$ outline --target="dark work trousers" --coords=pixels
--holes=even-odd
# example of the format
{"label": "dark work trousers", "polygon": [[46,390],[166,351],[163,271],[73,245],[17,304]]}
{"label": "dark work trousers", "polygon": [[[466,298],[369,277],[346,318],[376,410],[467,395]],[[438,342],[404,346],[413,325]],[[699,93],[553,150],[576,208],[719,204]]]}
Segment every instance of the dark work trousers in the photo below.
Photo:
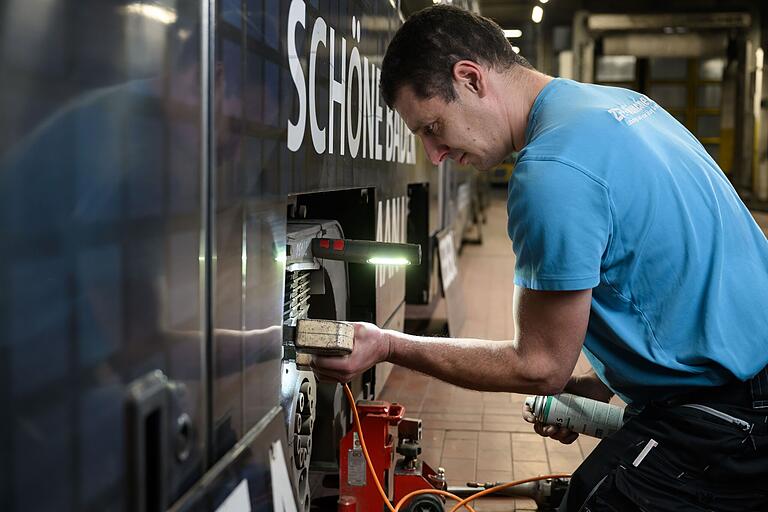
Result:
{"label": "dark work trousers", "polygon": [[750,381],[682,394],[673,399],[648,404],[635,416],[629,419],[620,430],[602,441],[585,460],[573,475],[568,491],[559,508],[560,512],[697,511],[745,512],[750,511],[768,512],[768,366]]}

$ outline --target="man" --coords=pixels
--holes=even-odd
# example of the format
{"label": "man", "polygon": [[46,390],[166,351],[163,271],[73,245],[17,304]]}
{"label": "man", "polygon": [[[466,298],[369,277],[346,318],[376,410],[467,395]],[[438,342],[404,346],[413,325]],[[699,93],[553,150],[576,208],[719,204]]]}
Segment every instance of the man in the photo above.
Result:
{"label": "man", "polygon": [[[414,14],[393,38],[382,65],[381,86],[385,101],[396,109],[413,132],[419,135],[433,163],[449,158],[487,170],[513,151],[520,152],[509,186],[509,233],[516,256],[515,289],[517,339],[505,342],[417,337],[364,324],[356,325],[355,350],[344,359],[316,358],[313,365],[320,376],[343,381],[381,361],[389,361],[471,389],[538,394],[570,392],[606,401],[616,392],[640,411],[619,432],[601,442],[574,475],[561,510],[768,510],[768,314],[768,243],[720,169],[694,137],[656,103],[637,92],[556,79],[537,72],[513,52],[498,26],[489,20],[449,6],[437,6]],[[536,425],[536,431],[568,443],[576,439],[577,433]],[[593,375],[571,377],[581,349],[592,364]]]}

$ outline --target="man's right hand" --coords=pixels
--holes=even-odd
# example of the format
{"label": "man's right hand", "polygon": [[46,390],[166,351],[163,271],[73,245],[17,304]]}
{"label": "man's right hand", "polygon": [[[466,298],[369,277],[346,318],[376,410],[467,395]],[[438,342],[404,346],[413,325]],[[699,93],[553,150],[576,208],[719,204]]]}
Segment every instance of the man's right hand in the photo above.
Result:
{"label": "man's right hand", "polygon": [[379,362],[386,361],[390,353],[390,340],[386,331],[373,324],[362,322],[354,322],[354,347],[350,354],[343,356],[331,357],[314,355],[311,365],[315,373],[321,380],[330,381],[337,381],[341,383],[349,382],[352,378],[370,368]]}
{"label": "man's right hand", "polygon": [[[571,377],[564,391],[572,394],[589,398],[608,403],[614,394],[597,376],[591,369],[587,374]],[[528,422],[533,424],[535,432],[544,437],[550,437],[559,441],[564,444],[571,444],[578,438],[579,433],[563,427],[548,425],[536,421],[532,411],[528,405],[524,403],[523,408],[523,418]]]}

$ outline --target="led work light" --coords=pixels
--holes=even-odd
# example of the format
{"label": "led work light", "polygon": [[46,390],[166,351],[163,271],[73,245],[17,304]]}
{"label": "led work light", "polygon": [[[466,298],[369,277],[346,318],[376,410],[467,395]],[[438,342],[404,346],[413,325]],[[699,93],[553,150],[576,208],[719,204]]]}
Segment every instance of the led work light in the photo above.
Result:
{"label": "led work light", "polygon": [[312,253],[315,258],[344,261],[354,263],[365,263],[377,265],[417,265],[421,263],[421,246],[417,244],[394,243],[359,240],[315,238],[312,241]]}

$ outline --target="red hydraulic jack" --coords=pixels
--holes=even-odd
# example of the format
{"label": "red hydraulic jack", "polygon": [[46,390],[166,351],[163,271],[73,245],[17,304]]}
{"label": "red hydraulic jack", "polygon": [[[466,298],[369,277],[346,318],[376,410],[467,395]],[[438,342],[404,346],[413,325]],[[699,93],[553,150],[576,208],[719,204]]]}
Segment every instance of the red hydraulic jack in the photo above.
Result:
{"label": "red hydraulic jack", "polygon": [[[395,503],[413,491],[424,489],[446,490],[445,472],[440,468],[436,471],[418,457],[421,452],[420,442],[422,435],[421,420],[404,418],[405,410],[402,405],[381,401],[359,400],[357,406],[362,431],[373,467],[380,482],[390,500]],[[351,429],[342,440],[340,448],[340,495],[338,512],[369,512],[383,509],[384,504],[367,466],[358,435],[355,429]],[[440,496],[425,494],[414,497],[402,508],[403,512],[443,512],[444,503]],[[390,433],[390,426],[398,428],[398,437],[396,441]],[[403,456],[395,462],[395,452]]]}

